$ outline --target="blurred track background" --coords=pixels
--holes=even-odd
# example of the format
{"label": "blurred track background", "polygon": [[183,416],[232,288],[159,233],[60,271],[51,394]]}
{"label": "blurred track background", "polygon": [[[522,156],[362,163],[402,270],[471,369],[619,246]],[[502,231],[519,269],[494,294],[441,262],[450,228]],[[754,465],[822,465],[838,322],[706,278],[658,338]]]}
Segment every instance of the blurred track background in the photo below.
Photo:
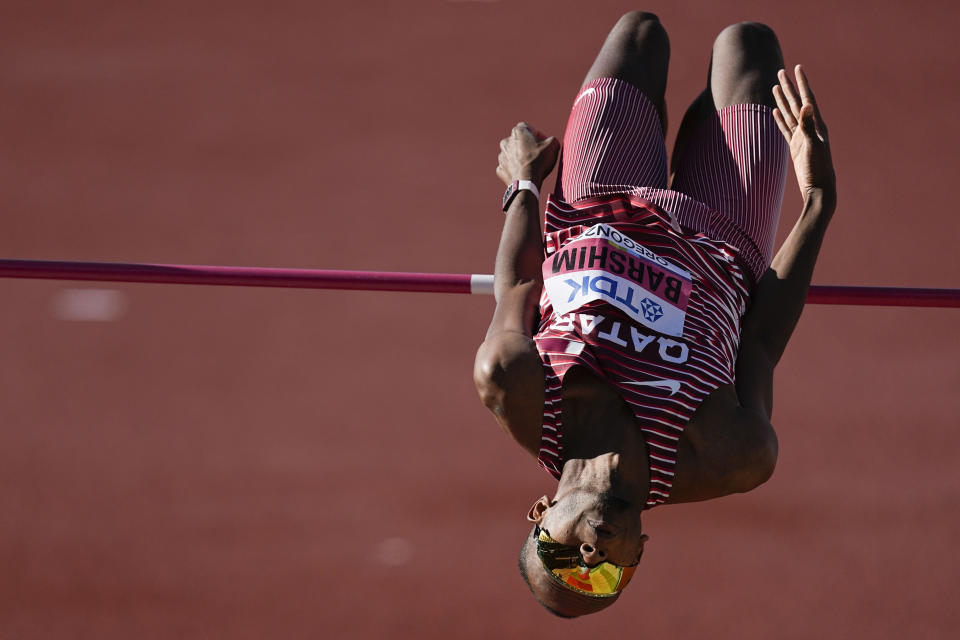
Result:
{"label": "blurred track background", "polygon": [[[960,627],[960,428],[957,311],[809,306],[777,373],[775,425],[780,435],[781,457],[774,479],[755,492],[704,504],[658,508],[645,519],[651,538],[641,574],[616,607],[589,620],[554,620],[531,599],[515,568],[528,506],[554,484],[502,434],[475,397],[469,372],[493,306],[488,297],[0,280],[0,638],[487,638],[536,633],[679,638],[953,638]],[[831,132],[840,188],[840,207],[815,276],[817,284],[957,287],[959,280],[956,181],[960,143],[958,5],[946,2],[654,2],[642,8],[611,1],[219,2],[5,2],[0,7],[0,256],[22,258],[490,273],[500,227],[497,143],[518,119],[560,136],[572,98],[610,26],[629,8],[656,11],[672,36],[668,145],[688,103],[704,85],[712,38],[728,23],[749,19],[767,22],[778,32],[788,65],[804,62]],[[781,239],[799,212],[800,198],[791,176],[781,221]]]}

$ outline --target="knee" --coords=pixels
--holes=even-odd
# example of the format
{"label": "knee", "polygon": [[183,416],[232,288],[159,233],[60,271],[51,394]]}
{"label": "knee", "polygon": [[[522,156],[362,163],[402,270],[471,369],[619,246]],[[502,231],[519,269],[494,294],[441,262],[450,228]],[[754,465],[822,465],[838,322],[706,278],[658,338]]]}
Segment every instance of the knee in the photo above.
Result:
{"label": "knee", "polygon": [[740,52],[749,58],[757,57],[783,59],[777,37],[773,29],[767,25],[759,22],[741,22],[730,25],[723,29],[717,37],[714,44],[714,52],[721,50],[727,51],[732,49]]}
{"label": "knee", "polygon": [[614,28],[631,29],[637,29],[638,27],[655,24],[659,25],[659,19],[657,15],[651,12],[639,10],[633,10],[622,15]]}
{"label": "knee", "polygon": [[655,42],[669,48],[667,33],[657,15],[648,11],[634,10],[622,15],[612,30],[610,36],[617,38],[631,39],[636,42],[650,43]]}

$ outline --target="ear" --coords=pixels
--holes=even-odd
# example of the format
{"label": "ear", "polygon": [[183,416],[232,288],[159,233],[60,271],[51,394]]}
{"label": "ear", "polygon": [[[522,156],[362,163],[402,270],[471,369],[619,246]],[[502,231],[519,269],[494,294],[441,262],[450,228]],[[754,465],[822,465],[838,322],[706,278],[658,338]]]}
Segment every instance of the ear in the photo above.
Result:
{"label": "ear", "polygon": [[642,557],[644,551],[645,543],[649,540],[649,536],[645,534],[641,534],[639,541],[638,560]]}
{"label": "ear", "polygon": [[541,523],[547,510],[550,506],[550,501],[548,496],[544,495],[535,502],[527,514],[527,520],[539,524]]}

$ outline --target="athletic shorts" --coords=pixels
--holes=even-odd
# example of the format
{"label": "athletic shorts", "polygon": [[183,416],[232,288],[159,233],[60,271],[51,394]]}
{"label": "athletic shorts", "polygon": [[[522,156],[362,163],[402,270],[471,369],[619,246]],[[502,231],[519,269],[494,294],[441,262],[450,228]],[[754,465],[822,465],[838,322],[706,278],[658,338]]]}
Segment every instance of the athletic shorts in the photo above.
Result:
{"label": "athletic shorts", "polygon": [[740,259],[757,281],[770,264],[782,202],[790,151],[772,116],[772,108],[756,104],[739,104],[726,107],[699,125],[678,163],[671,188],[667,188],[668,173],[666,148],[659,115],[650,100],[635,85],[613,78],[598,78],[584,87],[575,99],[564,137],[555,198],[571,204],[593,196],[623,193],[641,197],[665,211],[684,228],[730,244],[738,250]]}

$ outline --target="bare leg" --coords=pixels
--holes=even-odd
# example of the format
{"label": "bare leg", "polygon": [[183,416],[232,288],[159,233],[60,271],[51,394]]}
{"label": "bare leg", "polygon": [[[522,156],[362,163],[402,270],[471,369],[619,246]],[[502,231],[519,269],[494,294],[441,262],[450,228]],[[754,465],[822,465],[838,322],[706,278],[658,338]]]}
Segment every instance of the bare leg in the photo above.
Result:
{"label": "bare leg", "polygon": [[757,22],[743,22],[728,26],[719,34],[714,43],[708,74],[707,87],[694,101],[688,109],[682,121],[674,147],[671,164],[674,171],[687,144],[700,123],[718,110],[731,105],[751,103],[775,107],[771,89],[777,82],[777,72],[783,65],[783,58],[776,35],[770,27]]}
{"label": "bare leg", "polygon": [[665,95],[670,49],[668,36],[657,16],[649,12],[633,11],[622,16],[609,34],[597,57],[585,78],[583,86],[597,78],[612,77],[628,82],[639,88],[656,107],[665,131],[666,123]]}

